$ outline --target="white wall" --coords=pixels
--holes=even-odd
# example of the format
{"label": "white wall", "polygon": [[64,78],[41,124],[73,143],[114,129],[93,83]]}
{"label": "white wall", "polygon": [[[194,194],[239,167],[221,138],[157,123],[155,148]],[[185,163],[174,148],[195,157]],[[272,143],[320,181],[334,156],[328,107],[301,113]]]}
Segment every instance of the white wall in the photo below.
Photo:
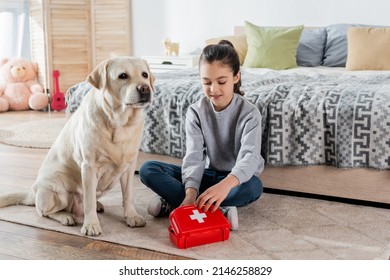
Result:
{"label": "white wall", "polygon": [[337,23],[356,23],[382,25],[390,25],[390,0],[385,0],[259,0],[132,0],[133,54],[137,56],[148,55],[163,55],[163,49],[161,41],[168,36],[171,40],[180,42],[182,55],[203,48],[205,39],[232,34],[234,26],[243,25],[246,20],[258,25],[286,26],[303,24],[307,26],[324,26]]}
{"label": "white wall", "polygon": [[30,36],[28,12],[28,0],[0,0],[0,39],[0,58],[11,57],[25,57],[26,59],[30,59]]}

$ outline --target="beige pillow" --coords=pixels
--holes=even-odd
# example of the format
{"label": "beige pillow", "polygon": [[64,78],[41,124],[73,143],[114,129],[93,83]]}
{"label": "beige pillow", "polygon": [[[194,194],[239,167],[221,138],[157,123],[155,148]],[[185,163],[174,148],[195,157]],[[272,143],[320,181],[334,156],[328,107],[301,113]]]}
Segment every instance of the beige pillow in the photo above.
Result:
{"label": "beige pillow", "polygon": [[346,70],[390,70],[390,28],[386,27],[375,28],[367,27],[361,28],[353,27],[348,29],[348,53],[346,65]]}
{"label": "beige pillow", "polygon": [[237,35],[226,36],[215,38],[213,38],[206,40],[206,45],[215,44],[216,44],[221,40],[226,40],[230,41],[233,45],[239,56],[241,66],[243,64],[247,51],[247,41],[246,34],[239,34]]}

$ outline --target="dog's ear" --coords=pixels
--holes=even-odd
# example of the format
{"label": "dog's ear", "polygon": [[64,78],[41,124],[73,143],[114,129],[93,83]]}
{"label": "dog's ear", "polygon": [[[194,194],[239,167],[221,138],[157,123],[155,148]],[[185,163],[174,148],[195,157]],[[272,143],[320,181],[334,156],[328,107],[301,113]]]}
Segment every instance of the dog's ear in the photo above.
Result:
{"label": "dog's ear", "polygon": [[144,60],[146,64],[148,71],[150,75],[149,76],[150,85],[153,91],[154,91],[154,86],[155,78],[150,69],[148,62],[145,60]]}
{"label": "dog's ear", "polygon": [[101,62],[88,76],[86,80],[89,83],[94,87],[98,89],[103,89],[106,87],[107,73],[107,68],[109,64],[109,60],[104,60],[106,61]]}
{"label": "dog's ear", "polygon": [[154,88],[154,83],[155,79],[154,75],[150,72],[150,78],[149,76],[150,82],[150,84],[153,91],[153,93],[155,89]]}

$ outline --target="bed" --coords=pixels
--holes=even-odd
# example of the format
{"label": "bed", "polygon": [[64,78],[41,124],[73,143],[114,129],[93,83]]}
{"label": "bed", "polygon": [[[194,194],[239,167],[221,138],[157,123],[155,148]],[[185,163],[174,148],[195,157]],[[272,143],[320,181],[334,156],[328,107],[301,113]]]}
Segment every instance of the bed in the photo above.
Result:
{"label": "bed", "polygon": [[[274,190],[279,190],[372,202],[390,204],[390,70],[351,71],[345,61],[340,64],[340,58],[328,55],[328,65],[323,66],[325,56],[321,53],[321,61],[314,65],[305,65],[315,61],[313,52],[305,62],[307,51],[301,56],[297,67],[281,70],[262,67],[242,67],[242,89],[245,93],[245,97],[258,107],[263,117],[262,154],[266,162],[266,167],[261,177],[265,187]],[[146,109],[146,119],[141,151],[148,153],[169,156],[176,159],[182,158],[185,153],[185,115],[189,105],[195,102],[203,96],[197,68],[156,74],[155,92],[152,106]],[[69,112],[76,110],[88,84],[82,83],[70,89],[67,95]],[[331,41],[332,31],[337,26],[332,26],[319,36],[317,29],[299,37],[300,48],[304,35],[310,41],[314,35],[321,37],[324,53],[328,50],[326,44]],[[242,38],[242,28],[236,30],[236,35],[227,37],[232,41],[238,38]],[[338,25],[337,27],[346,40],[347,25]],[[248,44],[246,54],[251,51]],[[298,59],[299,48],[295,50]],[[233,42],[237,48],[238,42]]]}

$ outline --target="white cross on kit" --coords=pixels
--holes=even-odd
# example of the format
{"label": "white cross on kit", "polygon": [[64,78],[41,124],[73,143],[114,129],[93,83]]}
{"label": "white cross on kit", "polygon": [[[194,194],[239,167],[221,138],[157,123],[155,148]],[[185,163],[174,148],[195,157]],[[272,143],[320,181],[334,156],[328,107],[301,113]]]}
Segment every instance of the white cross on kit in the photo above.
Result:
{"label": "white cross on kit", "polygon": [[204,213],[199,213],[199,211],[197,210],[192,210],[193,214],[194,215],[190,215],[191,220],[197,220],[199,224],[200,223],[204,223],[204,218],[205,218],[208,216]]}

